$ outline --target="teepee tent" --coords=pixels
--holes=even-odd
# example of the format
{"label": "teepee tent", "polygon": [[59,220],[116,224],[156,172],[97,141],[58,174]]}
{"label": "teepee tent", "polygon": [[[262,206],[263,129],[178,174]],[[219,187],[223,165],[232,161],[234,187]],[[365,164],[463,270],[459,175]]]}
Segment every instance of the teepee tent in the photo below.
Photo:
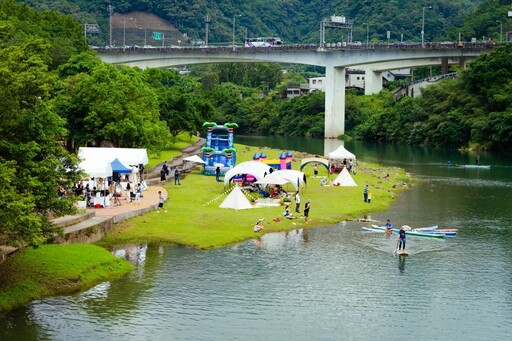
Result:
{"label": "teepee tent", "polygon": [[226,198],[219,207],[222,208],[228,208],[237,210],[253,208],[250,202],[249,201],[238,186],[235,186],[228,196]]}
{"label": "teepee tent", "polygon": [[357,186],[357,185],[346,168],[344,167],[337,177],[333,182],[333,184],[341,186]]}

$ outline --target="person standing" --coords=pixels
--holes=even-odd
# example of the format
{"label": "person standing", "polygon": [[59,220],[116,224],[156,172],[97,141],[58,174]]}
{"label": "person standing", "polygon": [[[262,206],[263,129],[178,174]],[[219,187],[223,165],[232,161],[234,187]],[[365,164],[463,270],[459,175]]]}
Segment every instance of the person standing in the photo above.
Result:
{"label": "person standing", "polygon": [[160,179],[161,183],[165,183],[166,181],[166,177],[167,173],[165,169],[164,170],[163,166],[160,172]]}
{"label": "person standing", "polygon": [[165,160],[162,166],[162,169],[165,173],[166,176],[170,175],[169,174],[169,168],[167,164],[167,160],[166,162]]}
{"label": "person standing", "polygon": [[295,200],[296,206],[295,211],[296,213],[300,213],[300,198],[299,191],[297,191],[295,196]]}
{"label": "person standing", "polygon": [[138,184],[137,184],[135,192],[135,200],[136,204],[140,204],[142,193],[142,187],[140,183]]}
{"label": "person standing", "polygon": [[386,231],[391,231],[393,228],[393,226],[389,219],[387,219],[387,221],[385,225]]}
{"label": "person standing", "polygon": [[308,219],[310,207],[311,202],[309,198],[305,203],[304,212],[305,223],[308,223]]}
{"label": "person standing", "polygon": [[217,166],[215,172],[216,177],[216,181],[219,182],[220,180],[220,166]]}
{"label": "person standing", "polygon": [[314,177],[316,178],[318,175],[318,165],[315,164],[314,167]]}
{"label": "person standing", "polygon": [[399,252],[401,250],[405,251],[406,241],[406,236],[405,229],[402,227],[399,232],[399,244],[398,248]]}
{"label": "person standing", "polygon": [[164,206],[164,198],[161,191],[158,191],[159,197],[159,201],[157,213],[160,213],[160,209],[164,210],[164,212],[167,212],[167,210],[165,210],[163,204]]}
{"label": "person standing", "polygon": [[476,165],[479,165],[480,160],[480,156],[478,153],[476,156],[475,163],[476,161]]}
{"label": "person standing", "polygon": [[174,175],[175,181],[175,186],[176,184],[181,185],[180,180],[180,172],[178,167],[175,167],[175,171]]}
{"label": "person standing", "polygon": [[368,197],[369,189],[367,183],[366,186],[365,186],[363,194],[364,198],[364,202],[368,202]]}

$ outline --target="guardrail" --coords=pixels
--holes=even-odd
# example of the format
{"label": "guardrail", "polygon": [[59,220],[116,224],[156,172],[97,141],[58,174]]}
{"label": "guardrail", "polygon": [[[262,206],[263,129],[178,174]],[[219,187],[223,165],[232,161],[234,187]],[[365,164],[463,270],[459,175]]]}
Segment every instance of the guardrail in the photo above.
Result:
{"label": "guardrail", "polygon": [[506,44],[509,42],[501,43],[472,43],[468,42],[454,43],[449,43],[444,42],[440,43],[425,43],[423,47],[420,43],[378,44],[349,45],[344,46],[340,44],[326,44],[322,45],[308,44],[295,44],[265,47],[225,46],[206,46],[200,47],[168,46],[146,46],[104,47],[91,47],[95,50],[102,52],[118,52],[120,53],[128,51],[150,51],[167,52],[171,51],[175,52],[179,51],[184,53],[188,52],[209,51],[229,52],[244,51],[266,51],[273,50],[277,51],[310,50],[323,50],[327,51],[336,50],[376,50],[399,49],[419,49],[423,50],[440,49],[491,49],[500,45]]}

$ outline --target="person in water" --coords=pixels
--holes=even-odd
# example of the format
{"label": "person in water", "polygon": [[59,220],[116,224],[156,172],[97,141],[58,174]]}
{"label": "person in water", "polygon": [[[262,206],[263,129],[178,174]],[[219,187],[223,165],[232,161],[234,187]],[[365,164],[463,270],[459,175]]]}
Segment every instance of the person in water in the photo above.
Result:
{"label": "person in water", "polygon": [[399,243],[398,250],[404,250],[405,252],[406,240],[406,236],[405,229],[402,227],[399,232]]}

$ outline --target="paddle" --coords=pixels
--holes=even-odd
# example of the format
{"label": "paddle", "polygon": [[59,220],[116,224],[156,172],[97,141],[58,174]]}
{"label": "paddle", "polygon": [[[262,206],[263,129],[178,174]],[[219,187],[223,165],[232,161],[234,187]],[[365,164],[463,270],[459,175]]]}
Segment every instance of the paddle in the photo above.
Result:
{"label": "paddle", "polygon": [[393,255],[396,256],[398,252],[399,241],[398,239],[396,247],[393,252]]}

